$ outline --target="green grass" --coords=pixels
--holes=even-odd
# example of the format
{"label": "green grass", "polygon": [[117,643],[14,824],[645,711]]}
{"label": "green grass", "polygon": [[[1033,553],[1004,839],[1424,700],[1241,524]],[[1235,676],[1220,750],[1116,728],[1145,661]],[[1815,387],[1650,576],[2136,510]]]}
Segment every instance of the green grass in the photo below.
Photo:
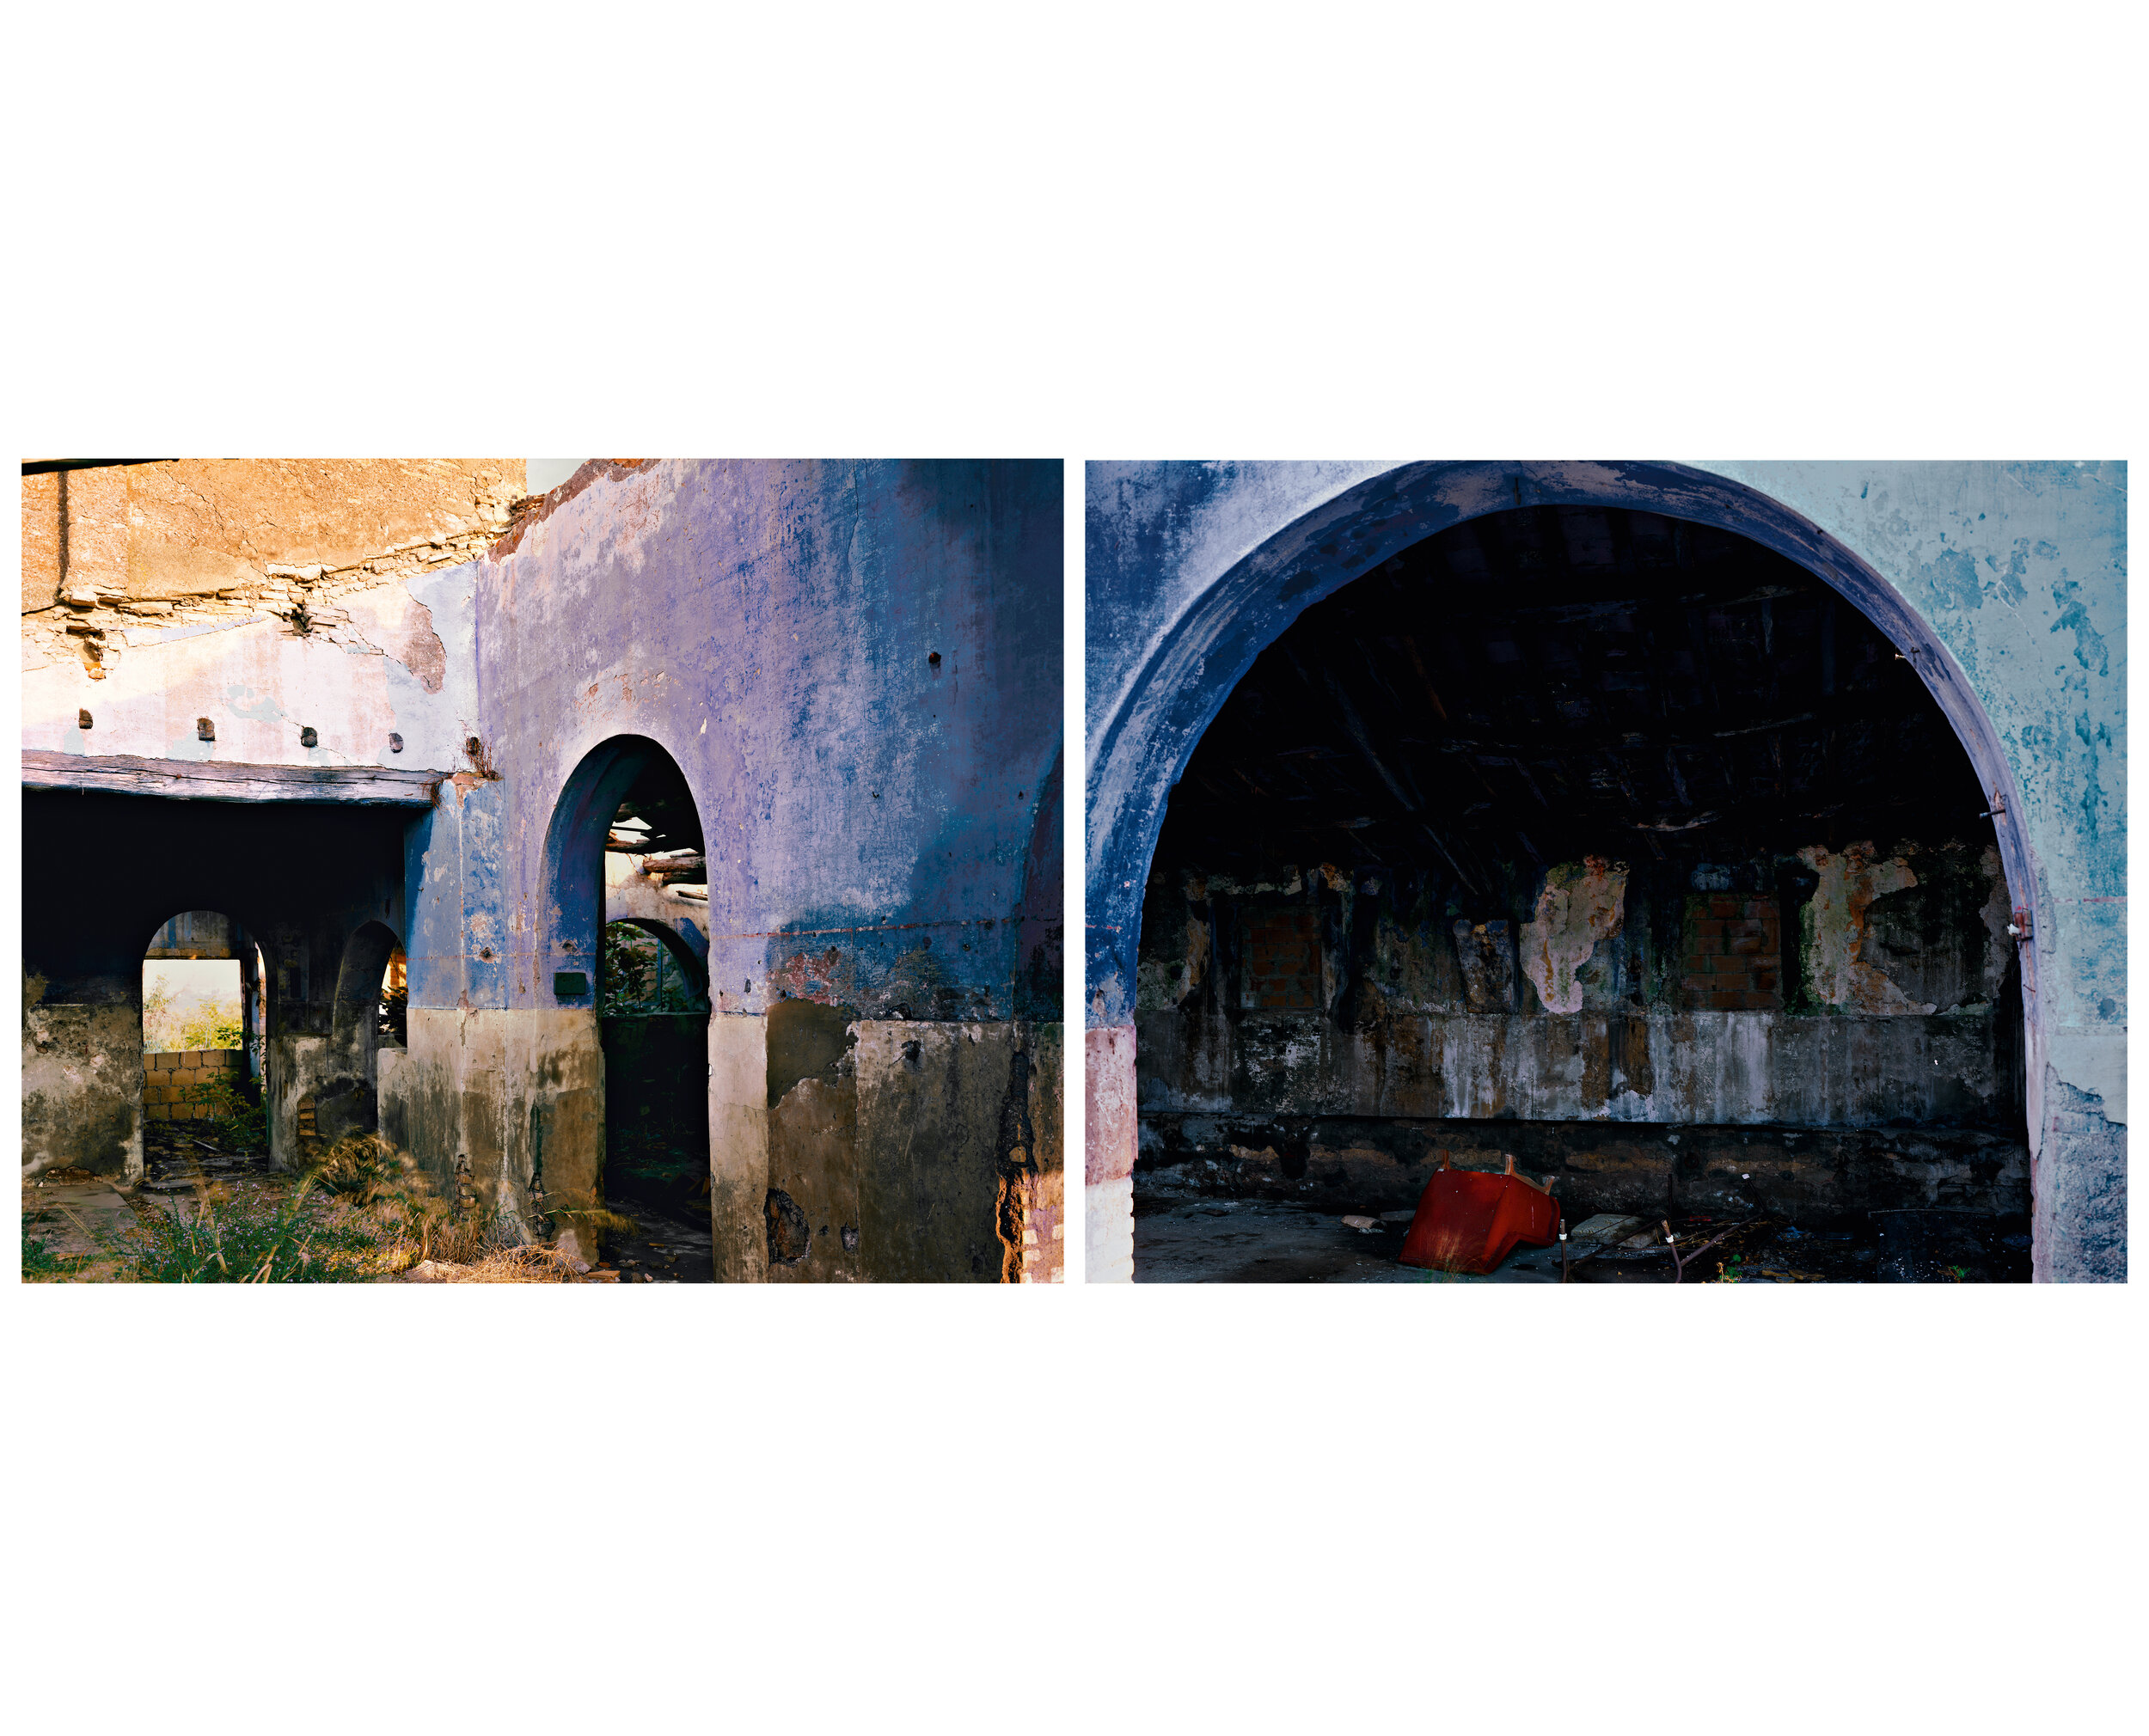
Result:
{"label": "green grass", "polygon": [[303,1190],[285,1199],[201,1197],[185,1215],[156,1211],[138,1232],[115,1249],[123,1259],[122,1281],[175,1283],[350,1281],[368,1275],[377,1239],[355,1224],[323,1214]]}
{"label": "green grass", "polygon": [[187,1101],[207,1110],[206,1127],[199,1122],[190,1124],[199,1130],[209,1133],[236,1152],[266,1150],[268,1143],[266,1110],[248,1099],[229,1074],[220,1073],[213,1079],[187,1088]]}
{"label": "green grass", "polygon": [[21,1225],[21,1274],[23,1281],[39,1281],[65,1279],[76,1275],[89,1256],[55,1253],[33,1229],[30,1220],[26,1215]]}

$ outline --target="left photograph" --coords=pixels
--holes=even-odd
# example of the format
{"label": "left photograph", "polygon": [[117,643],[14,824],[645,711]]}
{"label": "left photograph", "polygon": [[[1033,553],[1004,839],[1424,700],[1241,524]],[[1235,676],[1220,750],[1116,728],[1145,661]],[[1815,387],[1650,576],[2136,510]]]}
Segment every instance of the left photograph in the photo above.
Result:
{"label": "left photograph", "polygon": [[1056,461],[27,460],[22,472],[22,1272],[26,1282],[1060,1282],[1062,1262],[1062,470]]}

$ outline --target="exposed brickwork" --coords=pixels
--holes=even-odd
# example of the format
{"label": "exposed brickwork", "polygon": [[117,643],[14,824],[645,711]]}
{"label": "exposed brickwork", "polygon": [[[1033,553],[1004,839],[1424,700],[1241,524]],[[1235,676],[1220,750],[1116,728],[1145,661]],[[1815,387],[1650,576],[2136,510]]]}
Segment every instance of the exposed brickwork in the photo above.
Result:
{"label": "exposed brickwork", "polygon": [[1318,911],[1301,908],[1273,910],[1252,918],[1248,924],[1244,971],[1246,1004],[1253,1008],[1313,1010],[1320,1006],[1321,963]]}
{"label": "exposed brickwork", "polygon": [[1011,1247],[1004,1251],[1002,1281],[1026,1283],[1056,1283],[1064,1281],[1064,1171],[1056,1170],[1042,1175],[1025,1177],[1010,1186],[1013,1212],[1012,1226],[1019,1237],[1019,1249]]}
{"label": "exposed brickwork", "polygon": [[1777,900],[1730,893],[1700,895],[1689,899],[1686,926],[1689,950],[1683,960],[1687,1005],[1693,1008],[1723,1010],[1776,1010],[1783,1006],[1780,981],[1781,948],[1779,911]]}
{"label": "exposed brickwork", "polygon": [[178,1122],[207,1117],[207,1108],[191,1101],[194,1088],[221,1076],[230,1076],[236,1085],[242,1076],[243,1053],[237,1050],[144,1053],[144,1113],[148,1119]]}

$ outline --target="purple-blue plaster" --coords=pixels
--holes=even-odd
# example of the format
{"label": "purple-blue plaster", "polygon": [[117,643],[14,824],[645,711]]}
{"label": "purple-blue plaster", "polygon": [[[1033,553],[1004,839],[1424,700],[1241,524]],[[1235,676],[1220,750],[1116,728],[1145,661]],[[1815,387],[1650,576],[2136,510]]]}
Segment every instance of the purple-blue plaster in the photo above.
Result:
{"label": "purple-blue plaster", "polygon": [[[475,564],[474,713],[482,756],[407,835],[412,1006],[552,1008],[590,1002],[554,992],[560,972],[591,970],[598,922],[592,886],[610,792],[597,786],[621,737],[653,744],[677,761],[694,793],[708,852],[709,981],[721,1011],[761,1012],[786,992],[815,993],[812,975],[787,967],[799,956],[846,955],[846,981],[870,985],[923,963],[941,987],[940,1012],[990,1020],[1040,1015],[1018,996],[1025,926],[1037,932],[1048,895],[1057,924],[1057,763],[1061,743],[1062,482],[1058,462],[652,462],[631,468],[599,460],[559,492],[508,553]],[[1049,889],[1033,864],[1050,859]]]}

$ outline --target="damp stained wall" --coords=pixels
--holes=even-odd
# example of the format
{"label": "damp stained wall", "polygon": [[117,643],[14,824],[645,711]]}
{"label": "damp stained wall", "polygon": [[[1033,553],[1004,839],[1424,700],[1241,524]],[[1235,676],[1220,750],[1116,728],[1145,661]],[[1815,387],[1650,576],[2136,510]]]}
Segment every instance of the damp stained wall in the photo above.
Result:
{"label": "damp stained wall", "polygon": [[[474,569],[479,755],[409,833],[411,1056],[397,1068],[400,1123],[523,1201],[598,1185],[605,1107],[595,1007],[557,987],[579,960],[560,949],[591,915],[554,908],[547,847],[556,806],[588,755],[621,736],[652,742],[677,764],[695,801],[708,859],[709,901],[691,912],[615,873],[606,912],[690,925],[705,940],[710,991],[711,1149],[720,1275],[1001,1278],[1007,1248],[995,1212],[1018,1145],[1000,1135],[1015,1061],[1037,1076],[1057,1016],[1061,484],[1056,463],[749,463],[594,461],[553,493]],[[864,1058],[839,1074],[786,1079],[779,1010],[799,1001],[824,1009]],[[789,1262],[789,1218],[764,1219],[764,1193],[813,1199],[810,1272]],[[931,1186],[896,1183],[915,1147],[949,1170]],[[919,1026],[901,1043],[872,1037],[881,1024]],[[921,1116],[945,1128],[929,1141],[915,1134]]]}
{"label": "damp stained wall", "polygon": [[1998,853],[1959,845],[1876,860],[1861,847],[1845,851],[1897,890],[1894,902],[1870,902],[1844,932],[1819,918],[1824,876],[1791,914],[1787,943],[1770,865],[1630,865],[1595,857],[1542,872],[1528,920],[1460,916],[1450,884],[1421,871],[1283,865],[1247,881],[1188,871],[1176,888],[1160,873],[1147,898],[1136,1014],[1143,1115],[1532,1120],[1830,1128],[1973,1127],[2018,1141],[2022,1116],[2012,1022],[1994,1016],[2011,948],[1993,924]]}

